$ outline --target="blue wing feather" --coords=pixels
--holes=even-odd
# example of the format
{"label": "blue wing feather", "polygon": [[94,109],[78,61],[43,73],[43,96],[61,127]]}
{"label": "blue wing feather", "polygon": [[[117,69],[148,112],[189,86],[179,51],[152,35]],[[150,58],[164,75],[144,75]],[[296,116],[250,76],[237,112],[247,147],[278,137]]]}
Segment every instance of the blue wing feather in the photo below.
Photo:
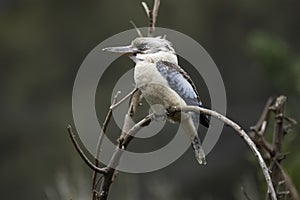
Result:
{"label": "blue wing feather", "polygon": [[[177,65],[169,62],[164,61],[161,61],[157,62],[156,66],[161,75],[166,79],[169,85],[186,103],[188,105],[198,106],[203,107],[203,106],[199,98],[199,97],[198,93],[194,84],[186,72],[181,68]],[[207,115],[201,114],[200,115],[195,115],[193,116],[193,120],[195,124],[198,124],[200,118],[200,123],[206,127],[210,126],[209,125],[209,119]]]}

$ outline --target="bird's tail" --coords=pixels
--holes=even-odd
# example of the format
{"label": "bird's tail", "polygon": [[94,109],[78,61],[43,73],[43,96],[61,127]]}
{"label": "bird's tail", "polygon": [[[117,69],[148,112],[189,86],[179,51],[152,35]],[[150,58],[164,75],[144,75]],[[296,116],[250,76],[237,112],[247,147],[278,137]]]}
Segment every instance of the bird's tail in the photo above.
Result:
{"label": "bird's tail", "polygon": [[201,145],[200,138],[197,136],[196,136],[191,140],[191,144],[195,154],[195,156],[199,164],[204,165],[206,164],[206,160],[204,151],[203,150]]}
{"label": "bird's tail", "polygon": [[197,130],[192,119],[189,115],[186,116],[189,116],[182,120],[182,124],[181,122],[182,127],[187,135],[191,138],[191,145],[194,151],[195,155],[195,156],[199,164],[204,165],[206,164],[205,154],[202,148],[201,144],[200,139],[197,133]]}

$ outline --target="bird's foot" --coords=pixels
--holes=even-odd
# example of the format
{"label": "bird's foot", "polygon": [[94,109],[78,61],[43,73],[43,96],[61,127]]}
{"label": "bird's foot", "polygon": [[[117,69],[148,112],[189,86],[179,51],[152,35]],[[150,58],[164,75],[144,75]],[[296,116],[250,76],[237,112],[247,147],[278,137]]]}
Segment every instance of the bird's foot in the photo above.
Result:
{"label": "bird's foot", "polygon": [[160,104],[156,104],[151,106],[151,111],[153,112],[154,116],[154,120],[157,121],[165,121],[167,118],[167,112],[165,108],[161,105]]}
{"label": "bird's foot", "polygon": [[166,121],[167,117],[167,115],[165,112],[164,114],[158,113],[159,114],[155,113],[154,114],[154,120],[158,122],[162,122]]}

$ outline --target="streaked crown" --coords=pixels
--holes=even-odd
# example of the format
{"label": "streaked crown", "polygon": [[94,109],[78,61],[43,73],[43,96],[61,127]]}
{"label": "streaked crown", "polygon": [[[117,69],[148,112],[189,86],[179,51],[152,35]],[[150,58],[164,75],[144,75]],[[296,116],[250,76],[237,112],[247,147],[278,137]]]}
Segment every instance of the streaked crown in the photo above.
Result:
{"label": "streaked crown", "polygon": [[137,53],[147,54],[150,53],[156,53],[162,51],[162,52],[175,53],[175,51],[173,47],[171,42],[161,37],[139,37],[135,39],[134,39],[131,44],[132,48],[133,48],[137,49]]}

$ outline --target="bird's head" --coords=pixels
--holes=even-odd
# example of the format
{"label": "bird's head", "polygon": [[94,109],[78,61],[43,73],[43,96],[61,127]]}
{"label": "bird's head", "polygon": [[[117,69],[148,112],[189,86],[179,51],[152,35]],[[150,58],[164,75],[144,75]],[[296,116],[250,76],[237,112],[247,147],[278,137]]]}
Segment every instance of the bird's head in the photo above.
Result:
{"label": "bird's head", "polygon": [[138,37],[132,41],[130,45],[127,46],[113,47],[104,48],[103,51],[118,53],[123,55],[127,55],[136,62],[146,60],[154,60],[154,61],[158,59],[158,57],[166,57],[166,61],[168,61],[169,56],[173,58],[175,55],[175,51],[173,47],[172,46],[171,42],[161,37]]}

